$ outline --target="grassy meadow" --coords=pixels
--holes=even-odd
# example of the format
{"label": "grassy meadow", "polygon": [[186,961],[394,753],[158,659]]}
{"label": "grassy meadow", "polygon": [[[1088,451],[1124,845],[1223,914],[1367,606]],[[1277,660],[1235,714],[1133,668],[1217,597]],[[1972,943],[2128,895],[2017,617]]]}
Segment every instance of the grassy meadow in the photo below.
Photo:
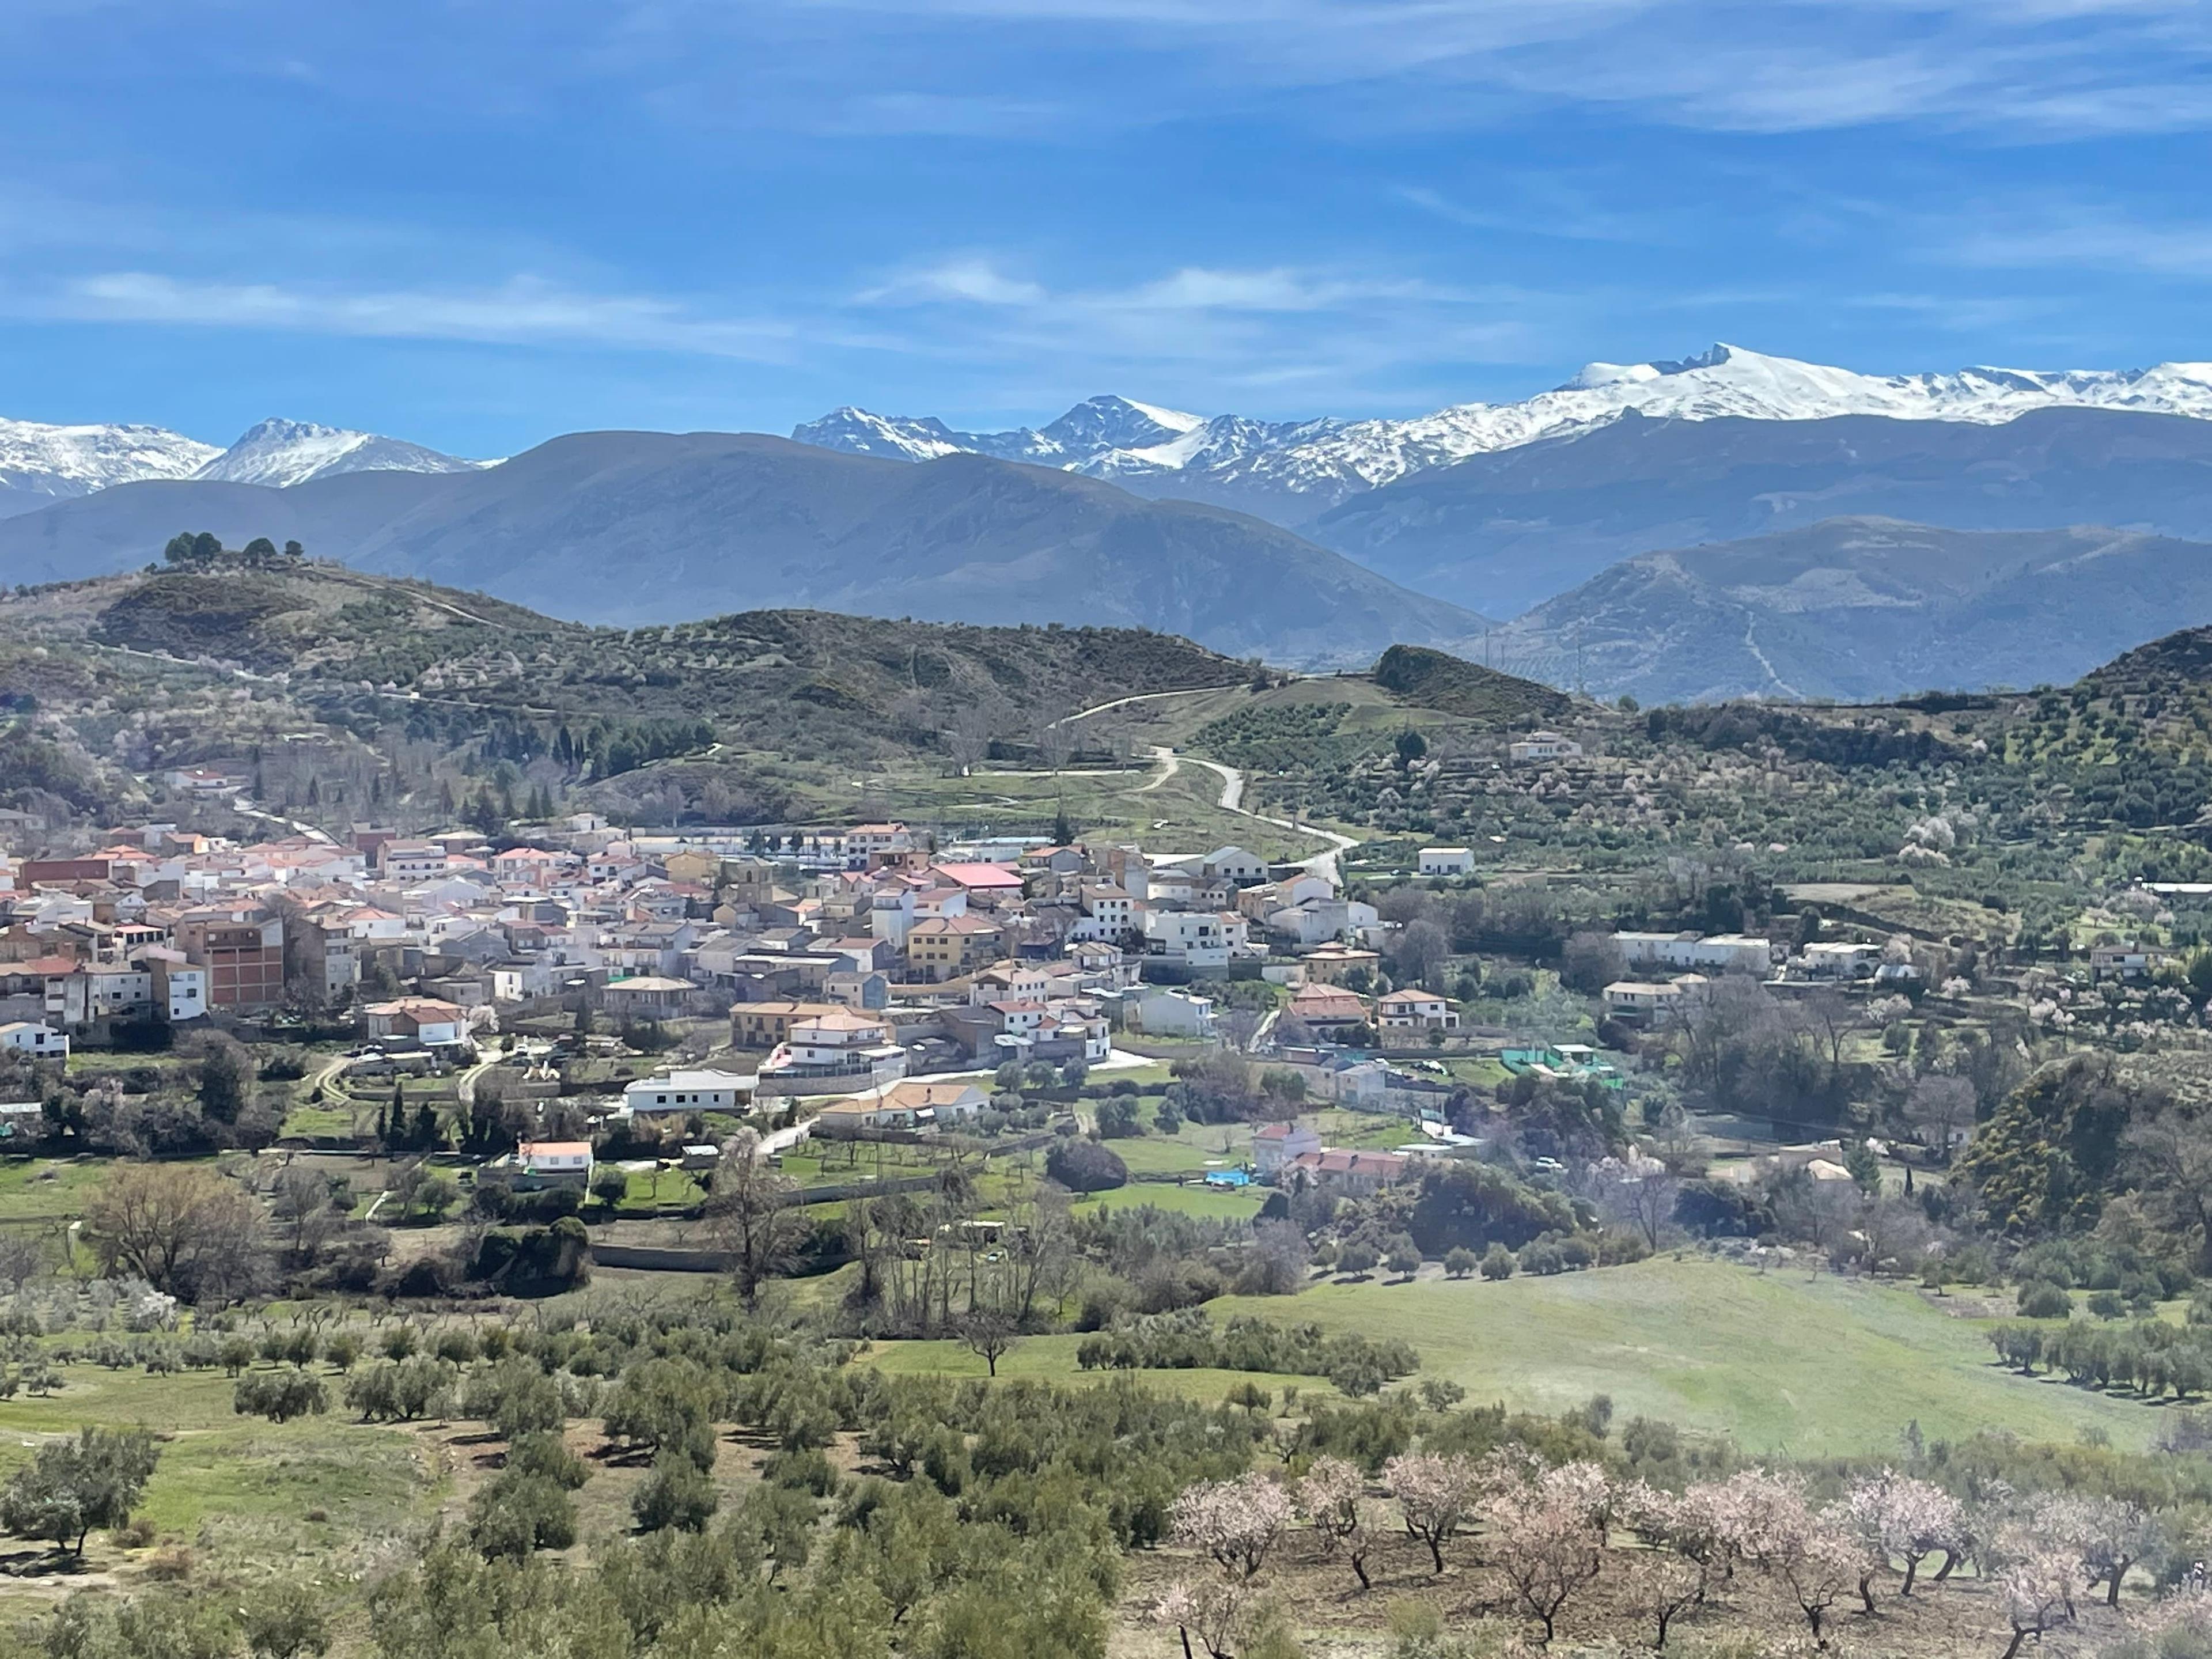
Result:
{"label": "grassy meadow", "polygon": [[1279,1320],[1292,1317],[1411,1343],[1423,1356],[1421,1374],[1460,1382],[1473,1401],[1498,1400],[1517,1408],[1557,1412],[1603,1392],[1623,1417],[1642,1414],[1730,1436],[1747,1451],[1797,1455],[1884,1452],[1914,1419],[1929,1440],[2005,1428],[2028,1440],[2075,1441],[2085,1430],[2102,1430],[2116,1446],[2141,1448],[2154,1433],[2159,1408],[2002,1370],[1985,1340],[1986,1321],[1954,1317],[1911,1288],[1794,1271],[1764,1273],[1708,1258],[1686,1257],[1547,1278],[1323,1284],[1295,1300],[1225,1298],[1212,1305],[1218,1318],[1244,1311]]}
{"label": "grassy meadow", "polygon": [[[1983,1320],[1955,1316],[1911,1288],[1797,1272],[1765,1273],[1705,1258],[1682,1258],[1540,1279],[1322,1282],[1293,1299],[1224,1297],[1210,1305],[1217,1320],[1247,1313],[1279,1322],[1301,1321],[1409,1343],[1422,1355],[1421,1376],[1457,1382],[1473,1402],[1502,1401],[1512,1408],[1556,1413],[1602,1393],[1613,1398],[1618,1419],[1644,1414],[1730,1437],[1748,1452],[1785,1455],[1877,1455],[1895,1448],[1909,1421],[1931,1440],[2003,1429],[2028,1440],[2068,1442],[2100,1431],[2118,1447],[2142,1449],[2155,1432],[2160,1408],[2042,1377],[2026,1378],[1995,1364]],[[957,1342],[878,1342],[866,1360],[890,1370],[982,1376],[984,1363]],[[1079,1377],[1074,1334],[1028,1338],[1000,1362],[1001,1376]],[[1215,1398],[1236,1380],[1208,1372],[1136,1372],[1151,1386]],[[1263,1387],[1325,1391],[1318,1378],[1259,1378]]]}

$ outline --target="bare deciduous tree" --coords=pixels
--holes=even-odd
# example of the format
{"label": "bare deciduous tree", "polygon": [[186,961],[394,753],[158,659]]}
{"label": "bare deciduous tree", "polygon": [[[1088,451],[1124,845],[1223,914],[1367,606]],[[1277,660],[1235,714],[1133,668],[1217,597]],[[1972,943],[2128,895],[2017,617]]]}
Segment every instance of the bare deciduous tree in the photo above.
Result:
{"label": "bare deciduous tree", "polygon": [[202,1166],[148,1164],[120,1166],[85,1205],[85,1233],[106,1273],[134,1273],[158,1290],[190,1297],[245,1283],[260,1251],[258,1206],[237,1183]]}
{"label": "bare deciduous tree", "polygon": [[708,1231],[748,1306],[757,1300],[761,1284],[788,1267],[805,1230],[805,1219],[794,1202],[798,1183],[770,1169],[758,1152],[757,1137],[743,1133],[728,1146],[713,1176],[711,1194],[703,1211]]}

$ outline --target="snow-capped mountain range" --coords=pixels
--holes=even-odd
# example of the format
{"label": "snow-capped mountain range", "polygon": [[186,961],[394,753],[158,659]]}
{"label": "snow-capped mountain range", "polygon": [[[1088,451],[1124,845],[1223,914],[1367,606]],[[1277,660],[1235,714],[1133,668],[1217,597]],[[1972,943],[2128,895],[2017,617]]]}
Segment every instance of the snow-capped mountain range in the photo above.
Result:
{"label": "snow-capped mountain range", "polygon": [[357,431],[279,419],[266,420],[252,428],[227,449],[156,427],[132,425],[54,426],[0,419],[0,516],[28,511],[122,483],[154,480],[200,479],[285,487],[336,474],[373,470],[438,473],[473,471],[487,463],[457,459],[412,443]]}
{"label": "snow-capped mountain range", "polygon": [[[1465,404],[1410,419],[1263,421],[1228,415],[1208,417],[1110,395],[1090,398],[1042,428],[989,432],[957,430],[934,418],[887,417],[849,406],[793,428],[792,438],[813,447],[915,462],[966,453],[1066,470],[1112,481],[1142,495],[1184,497],[1239,508],[1302,530],[1346,499],[1458,460],[1605,428],[1632,412],[1656,419],[1804,421],[1847,415],[1999,425],[2034,410],[2073,407],[2212,418],[2212,362],[2172,362],[2142,370],[2026,371],[1976,367],[1947,374],[1873,376],[1721,344],[1682,361],[1589,365],[1564,386],[1516,402]],[[160,428],[126,425],[47,426],[0,419],[0,517],[141,479],[204,480],[288,487],[336,474],[374,471],[453,474],[486,465],[375,434],[283,420],[263,421],[224,450]]]}
{"label": "snow-capped mountain range", "polygon": [[1113,396],[1101,396],[1079,404],[1044,428],[981,433],[953,430],[934,418],[885,417],[848,406],[793,428],[793,439],[810,445],[882,458],[920,461],[965,452],[1115,478],[1231,465],[1249,457],[1322,440],[1345,424],[1327,419],[1291,422],[1266,422],[1235,416],[1204,417]]}
{"label": "snow-capped mountain range", "polygon": [[336,474],[372,471],[447,473],[474,471],[484,464],[449,456],[414,443],[367,433],[272,418],[252,428],[230,447],[204,465],[195,477],[285,487]]}
{"label": "snow-capped mountain range", "polygon": [[53,426],[0,419],[0,502],[12,502],[12,511],[28,511],[52,501],[84,495],[115,483],[142,479],[191,477],[224,453],[219,448],[159,428],[133,425]]}
{"label": "snow-capped mountain range", "polygon": [[892,419],[848,407],[793,429],[794,440],[855,453],[919,460],[963,451],[1055,466],[1118,480],[1152,495],[1169,485],[1177,494],[1304,507],[1308,519],[1347,496],[1451,461],[1605,426],[1632,410],[1653,418],[1809,420],[1850,414],[1999,424],[2036,408],[2090,407],[2212,418],[2212,363],[2173,362],[2141,370],[2025,371],[1978,367],[1948,374],[1873,376],[1719,344],[1686,360],[1627,365],[1590,363],[1565,386],[1518,402],[1462,404],[1413,419],[1262,422],[1231,416],[1206,418],[1110,397],[1093,398],[1042,429],[980,434],[957,432],[935,419]]}

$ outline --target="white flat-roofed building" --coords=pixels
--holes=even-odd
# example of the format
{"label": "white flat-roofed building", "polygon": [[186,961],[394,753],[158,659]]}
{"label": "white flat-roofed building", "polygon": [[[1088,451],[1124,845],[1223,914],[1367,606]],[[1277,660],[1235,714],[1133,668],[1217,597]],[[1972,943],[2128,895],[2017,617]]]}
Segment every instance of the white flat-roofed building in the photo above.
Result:
{"label": "white flat-roofed building", "polygon": [[1579,743],[1558,732],[1540,730],[1509,743],[1509,757],[1516,764],[1580,758],[1583,751]]}
{"label": "white flat-roofed building", "polygon": [[754,1075],[710,1069],[675,1069],[663,1075],[633,1081],[624,1087],[624,1105],[634,1115],[715,1111],[740,1115],[750,1110],[757,1079]]}
{"label": "white flat-roofed building", "polygon": [[593,1169],[593,1155],[589,1141],[525,1141],[519,1144],[511,1161],[520,1185],[538,1188],[565,1185],[577,1187],[587,1187]]}
{"label": "white flat-roofed building", "polygon": [[1692,932],[1671,933],[1620,931],[1611,936],[1629,968],[1662,967],[1680,971],[1735,972],[1765,976],[1772,968],[1771,942],[1764,938],[1736,934],[1699,935]]}

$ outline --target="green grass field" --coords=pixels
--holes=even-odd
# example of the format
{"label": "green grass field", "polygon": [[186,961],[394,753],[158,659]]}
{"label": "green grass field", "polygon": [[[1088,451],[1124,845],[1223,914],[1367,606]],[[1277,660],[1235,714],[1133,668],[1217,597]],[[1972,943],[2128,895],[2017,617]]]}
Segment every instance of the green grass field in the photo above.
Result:
{"label": "green grass field", "polygon": [[[1330,1395],[1335,1391],[1320,1377],[1207,1370],[1081,1370],[1075,1352],[1083,1338],[1071,1334],[1026,1338],[998,1360],[1000,1378],[1047,1378],[1066,1382],[1101,1382],[1118,1377],[1133,1379],[1158,1392],[1216,1401],[1245,1382],[1255,1382],[1280,1400],[1286,1386],[1307,1395]],[[981,1378],[987,1375],[986,1363],[962,1343],[955,1340],[881,1340],[855,1360],[893,1375],[929,1375]]]}
{"label": "green grass field", "polygon": [[1219,1220],[1249,1220],[1257,1214],[1270,1189],[1255,1187],[1238,1190],[1216,1191],[1195,1183],[1180,1186],[1164,1182],[1133,1182],[1124,1187],[1084,1198],[1073,1206],[1079,1214],[1101,1209],[1132,1209],[1148,1205],[1163,1212]]}
{"label": "green grass field", "polygon": [[134,1367],[112,1370],[78,1363],[64,1368],[64,1388],[49,1397],[17,1396],[0,1402],[0,1479],[29,1457],[39,1437],[70,1432],[82,1425],[150,1428],[162,1437],[160,1463],[137,1512],[166,1537],[185,1540],[222,1565],[260,1571],[281,1562],[319,1561],[349,1571],[387,1538],[426,1518],[442,1486],[442,1474],[414,1428],[359,1425],[338,1401],[342,1379],[325,1374],[332,1396],[331,1413],[276,1425],[233,1413],[233,1381],[217,1372],[155,1376]]}
{"label": "green grass field", "polygon": [[72,1160],[11,1158],[0,1163],[0,1216],[10,1221],[73,1217],[81,1213],[86,1197],[104,1181],[113,1166],[106,1160]]}
{"label": "green grass field", "polygon": [[1410,1120],[1393,1115],[1358,1112],[1337,1109],[1325,1109],[1310,1115],[1311,1123],[1327,1147],[1366,1150],[1385,1150],[1419,1138],[1417,1127]]}
{"label": "green grass field", "polygon": [[[285,1136],[313,1136],[343,1137],[355,1134],[368,1118],[368,1109],[356,1105],[331,1106],[302,1104],[295,1106],[285,1114],[281,1130]],[[325,1101],[335,1097],[326,1092]]]}
{"label": "green grass field", "polygon": [[1911,1419],[1930,1440],[2002,1428],[2031,1440],[2073,1442],[2085,1428],[2102,1429],[2119,1446],[2145,1445],[2158,1424],[2157,1408],[2042,1379],[2027,1379],[1995,1365],[1981,1322],[1951,1317],[1910,1289],[1792,1272],[1765,1274],[1711,1260],[1662,1258],[1636,1266],[1492,1284],[1476,1279],[1317,1285],[1292,1301],[1229,1298],[1211,1304],[1217,1318],[1243,1311],[1280,1321],[1296,1318],[1409,1342],[1423,1355],[1423,1374],[1459,1382],[1472,1400],[1554,1412],[1607,1393],[1622,1417],[1644,1414],[1732,1436],[1746,1450],[1796,1455],[1878,1453],[1893,1449]]}
{"label": "green grass field", "polygon": [[1109,1146],[1133,1175],[1177,1174],[1201,1175],[1208,1170],[1238,1167],[1250,1156],[1251,1125],[1195,1125],[1186,1122],[1176,1136],[1164,1136],[1150,1127],[1149,1114],[1146,1135],[1114,1139]]}

